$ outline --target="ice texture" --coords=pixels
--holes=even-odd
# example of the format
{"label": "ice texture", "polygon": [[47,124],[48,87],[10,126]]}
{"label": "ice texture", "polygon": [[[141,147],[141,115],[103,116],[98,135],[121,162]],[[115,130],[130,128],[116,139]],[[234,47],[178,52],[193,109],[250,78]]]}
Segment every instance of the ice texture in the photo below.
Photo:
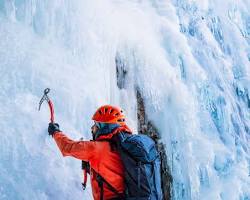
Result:
{"label": "ice texture", "polygon": [[[55,106],[55,118],[64,132],[70,137],[76,140],[82,137],[87,140],[91,139],[90,127],[92,123],[91,117],[96,108],[104,104],[113,104],[121,106],[126,112],[130,126],[137,132],[136,103],[135,89],[139,89],[145,102],[147,116],[158,129],[166,146],[168,161],[173,179],[172,200],[250,200],[250,33],[250,0],[200,0],[172,0],[168,1],[156,0],[130,0],[126,1],[118,0],[0,0],[0,128],[1,132],[0,143],[0,199],[17,200],[92,199],[90,183],[84,193],[81,189],[81,181],[82,177],[80,161],[69,157],[63,158],[53,140],[47,133],[47,126],[49,118],[48,106],[44,104],[38,113],[38,103],[46,86],[51,88],[50,96]],[[117,73],[116,64],[121,65]]]}

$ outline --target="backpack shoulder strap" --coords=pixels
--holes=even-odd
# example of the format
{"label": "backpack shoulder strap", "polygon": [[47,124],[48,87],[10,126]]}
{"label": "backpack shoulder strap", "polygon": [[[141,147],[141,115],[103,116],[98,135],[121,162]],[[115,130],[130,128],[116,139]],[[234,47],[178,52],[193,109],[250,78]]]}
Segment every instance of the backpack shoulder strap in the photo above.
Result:
{"label": "backpack shoulder strap", "polygon": [[103,187],[103,183],[105,183],[110,191],[111,191],[119,197],[119,199],[123,200],[124,198],[124,194],[119,193],[111,184],[107,181],[98,173],[92,168],[92,169],[96,174],[98,185],[100,189],[100,200],[101,200],[105,199],[103,197],[104,192]]}

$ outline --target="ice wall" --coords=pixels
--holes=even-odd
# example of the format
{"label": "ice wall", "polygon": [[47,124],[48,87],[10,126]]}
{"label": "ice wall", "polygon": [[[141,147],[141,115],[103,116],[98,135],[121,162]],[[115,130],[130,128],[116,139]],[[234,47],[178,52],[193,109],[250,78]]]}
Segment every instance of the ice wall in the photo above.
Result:
{"label": "ice wall", "polygon": [[[47,136],[48,109],[44,104],[41,113],[36,110],[44,88],[51,87],[51,97],[55,103],[56,120],[70,137],[90,139],[91,116],[97,107],[103,104],[110,103],[119,105],[125,109],[129,119],[129,125],[136,130],[136,103],[135,88],[139,89],[145,101],[147,115],[159,130],[167,147],[167,153],[173,179],[173,199],[180,200],[184,199],[245,200],[250,199],[250,158],[249,154],[250,98],[250,66],[250,4],[249,0],[228,1],[211,0],[198,1],[192,0],[152,1],[54,0],[0,0],[0,127],[2,132],[0,139],[0,199],[92,199],[90,185],[85,193],[81,191],[80,161],[70,158],[62,158],[53,140]],[[117,87],[115,60],[118,53],[125,63],[127,74],[123,89]]]}

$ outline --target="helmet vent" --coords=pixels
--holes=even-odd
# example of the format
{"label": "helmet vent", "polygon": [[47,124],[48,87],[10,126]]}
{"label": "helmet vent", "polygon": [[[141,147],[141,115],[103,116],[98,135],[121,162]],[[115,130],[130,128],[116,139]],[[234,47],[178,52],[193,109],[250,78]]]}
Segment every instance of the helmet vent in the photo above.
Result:
{"label": "helmet vent", "polygon": [[106,123],[117,123],[121,125],[125,124],[125,117],[124,112],[120,107],[116,107],[111,105],[104,105],[97,109],[95,113],[92,118],[95,122]]}

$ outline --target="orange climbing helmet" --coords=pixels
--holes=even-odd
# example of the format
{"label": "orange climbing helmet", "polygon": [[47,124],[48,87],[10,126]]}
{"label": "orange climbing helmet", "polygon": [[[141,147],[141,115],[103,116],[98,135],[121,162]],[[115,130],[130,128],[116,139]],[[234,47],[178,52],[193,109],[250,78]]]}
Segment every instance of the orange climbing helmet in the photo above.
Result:
{"label": "orange climbing helmet", "polygon": [[92,119],[93,120],[96,122],[107,123],[116,123],[121,125],[125,125],[125,116],[121,108],[110,105],[104,105],[97,109],[97,110],[93,116]]}

